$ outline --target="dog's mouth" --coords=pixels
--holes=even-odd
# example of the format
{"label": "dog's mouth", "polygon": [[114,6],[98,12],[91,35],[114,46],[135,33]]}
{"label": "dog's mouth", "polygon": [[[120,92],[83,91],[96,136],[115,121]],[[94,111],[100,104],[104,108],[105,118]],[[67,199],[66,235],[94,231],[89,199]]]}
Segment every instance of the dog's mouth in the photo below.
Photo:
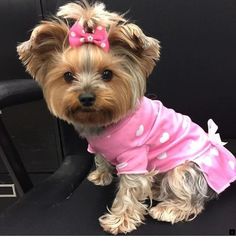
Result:
{"label": "dog's mouth", "polygon": [[97,112],[97,110],[93,108],[80,108],[76,110],[75,113],[81,112],[82,113],[88,113]]}
{"label": "dog's mouth", "polygon": [[77,123],[85,124],[102,125],[106,125],[111,124],[111,123],[114,119],[114,115],[112,111],[110,110],[99,109],[96,107],[81,107],[76,106],[78,107],[67,107],[66,112],[65,110],[65,115],[68,119]]}
{"label": "dog's mouth", "polygon": [[78,107],[76,108],[67,108],[66,111],[67,115],[72,115],[72,116],[77,114],[80,113],[84,113],[82,114],[89,113],[93,113],[98,111],[94,108],[82,107]]}

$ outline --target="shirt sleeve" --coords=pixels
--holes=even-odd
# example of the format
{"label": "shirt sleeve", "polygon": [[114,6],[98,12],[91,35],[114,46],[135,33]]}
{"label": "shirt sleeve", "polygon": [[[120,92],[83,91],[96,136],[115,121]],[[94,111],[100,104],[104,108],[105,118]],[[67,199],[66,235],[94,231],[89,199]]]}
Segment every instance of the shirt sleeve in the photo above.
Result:
{"label": "shirt sleeve", "polygon": [[148,157],[148,148],[145,144],[143,146],[130,149],[124,152],[117,157],[117,163],[116,167],[117,171],[117,174],[140,174],[147,173]]}

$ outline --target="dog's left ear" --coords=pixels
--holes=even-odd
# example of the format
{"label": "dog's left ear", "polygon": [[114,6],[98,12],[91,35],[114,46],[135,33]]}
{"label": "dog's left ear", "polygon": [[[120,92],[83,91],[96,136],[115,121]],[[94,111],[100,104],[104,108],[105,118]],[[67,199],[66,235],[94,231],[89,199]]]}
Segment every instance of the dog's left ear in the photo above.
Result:
{"label": "dog's left ear", "polygon": [[[124,23],[111,28],[109,35],[109,39],[111,47],[122,47],[124,54],[129,57],[133,60],[137,60],[147,77],[150,75],[156,63],[159,59],[160,55],[160,44],[158,40],[151,37],[146,36],[140,28],[136,24],[130,23]],[[133,57],[135,54],[135,58]]]}

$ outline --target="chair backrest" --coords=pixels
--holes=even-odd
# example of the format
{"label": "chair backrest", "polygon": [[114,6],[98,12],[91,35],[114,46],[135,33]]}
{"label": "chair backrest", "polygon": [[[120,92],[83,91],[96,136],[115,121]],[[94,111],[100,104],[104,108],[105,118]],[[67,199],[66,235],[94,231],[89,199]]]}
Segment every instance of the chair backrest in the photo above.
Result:
{"label": "chair backrest", "polygon": [[[40,0],[25,0],[23,1],[0,1],[0,23],[1,39],[0,56],[1,54],[0,63],[0,80],[16,79],[25,78],[29,78],[29,75],[25,73],[25,69],[24,68],[18,59],[16,48],[17,44],[26,40],[30,35],[25,32],[32,30],[42,17],[41,13]],[[6,15],[5,10],[8,10],[9,15]]]}
{"label": "chair backrest", "polygon": [[148,0],[144,1],[140,0],[121,0],[117,1],[103,0],[107,5],[108,9],[116,10],[122,12],[129,10],[128,17],[142,27],[145,33],[160,40],[162,48],[160,61],[148,81],[148,85],[147,94],[155,94],[166,106],[171,107],[184,114],[190,115],[193,120],[198,123],[206,129],[206,122],[211,117],[219,126],[220,131],[225,138],[236,138],[236,118],[235,114],[236,108],[236,100],[235,96],[236,90],[235,57],[236,59],[236,1],[232,0],[187,0],[189,1],[181,0]]}
{"label": "chair backrest", "polygon": [[[161,58],[148,81],[147,95],[153,94],[164,103],[167,107],[171,107],[177,111],[191,116],[193,120],[198,123],[206,130],[207,119],[212,118],[219,126],[219,131],[224,138],[236,138],[236,118],[235,114],[236,108],[236,100],[235,96],[236,90],[235,58],[236,58],[236,0],[177,0],[145,0],[121,0],[117,1],[107,0],[103,0],[107,8],[122,13],[129,11],[127,15],[131,20],[135,20],[138,25],[142,28],[147,35],[155,37],[161,41]],[[69,149],[72,146],[74,150],[76,145],[80,145],[80,141],[76,141],[77,137],[71,128],[62,123],[62,128],[66,137],[70,134],[70,140],[66,141]],[[55,13],[56,9],[67,1],[63,0],[56,0],[44,5],[44,14]],[[43,4],[50,1],[43,0]]]}

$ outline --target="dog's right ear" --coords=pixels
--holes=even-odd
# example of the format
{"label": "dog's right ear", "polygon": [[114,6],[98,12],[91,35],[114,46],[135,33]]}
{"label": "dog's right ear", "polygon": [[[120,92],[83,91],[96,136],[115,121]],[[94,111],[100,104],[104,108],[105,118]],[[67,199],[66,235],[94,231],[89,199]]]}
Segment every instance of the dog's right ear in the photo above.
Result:
{"label": "dog's right ear", "polygon": [[25,66],[27,71],[31,76],[37,80],[39,80],[39,76],[43,76],[40,73],[46,72],[49,66],[55,52],[60,52],[64,50],[68,45],[67,36],[68,36],[69,28],[65,23],[59,20],[54,20],[52,21],[44,21],[36,27],[33,31],[29,40],[22,43],[17,46],[17,51],[19,55],[19,58]]}

